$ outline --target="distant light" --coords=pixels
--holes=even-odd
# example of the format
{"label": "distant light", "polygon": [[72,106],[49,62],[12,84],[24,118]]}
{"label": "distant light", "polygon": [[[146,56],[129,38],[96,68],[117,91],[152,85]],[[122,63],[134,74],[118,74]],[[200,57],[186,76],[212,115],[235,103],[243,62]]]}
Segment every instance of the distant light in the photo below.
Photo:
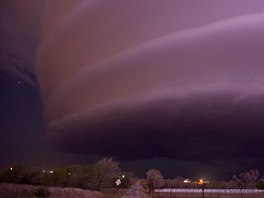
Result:
{"label": "distant light", "polygon": [[13,169],[11,166],[10,168],[11,172]]}
{"label": "distant light", "polygon": [[125,177],[125,175],[122,175],[123,180]]}
{"label": "distant light", "polygon": [[198,184],[209,184],[210,182],[208,180],[200,179],[198,182]]}
{"label": "distant light", "polygon": [[48,172],[51,174],[53,174],[55,172],[52,170]]}
{"label": "distant light", "polygon": [[190,183],[191,182],[190,179],[186,179],[182,182],[186,183]]}
{"label": "distant light", "polygon": [[71,173],[68,173],[68,175],[71,175]]}
{"label": "distant light", "polygon": [[44,173],[47,171],[43,170],[41,171]]}
{"label": "distant light", "polygon": [[21,81],[18,81],[18,84],[21,84]]}

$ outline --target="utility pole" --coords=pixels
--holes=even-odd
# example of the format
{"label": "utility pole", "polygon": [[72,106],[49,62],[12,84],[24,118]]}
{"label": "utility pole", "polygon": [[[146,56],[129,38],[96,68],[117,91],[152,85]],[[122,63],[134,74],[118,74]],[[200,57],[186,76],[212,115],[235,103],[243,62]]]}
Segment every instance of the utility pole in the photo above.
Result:
{"label": "utility pole", "polygon": [[205,198],[204,190],[205,188],[205,184],[203,182],[202,187],[202,197]]}

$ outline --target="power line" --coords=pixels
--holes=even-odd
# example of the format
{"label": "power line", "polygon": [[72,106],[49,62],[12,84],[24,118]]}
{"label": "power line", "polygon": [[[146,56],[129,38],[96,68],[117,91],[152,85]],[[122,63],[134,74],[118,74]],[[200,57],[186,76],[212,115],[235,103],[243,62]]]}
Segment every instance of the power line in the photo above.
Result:
{"label": "power line", "polygon": [[255,73],[254,72],[251,76],[241,88],[239,92],[240,92],[244,89],[246,88],[246,87],[253,79],[255,77],[259,74],[264,67],[264,64],[260,66]]}
{"label": "power line", "polygon": [[253,88],[255,89],[253,89],[249,92],[248,93],[245,97],[244,95],[244,98],[248,97],[256,90],[263,85],[264,85],[264,81],[260,82],[256,87]]}
{"label": "power line", "polygon": [[[259,73],[261,73],[264,68],[264,64],[259,67],[258,68],[251,76],[241,88],[239,91],[239,93],[237,94],[241,95],[235,98],[241,98],[239,97],[243,94],[240,94],[244,91],[242,90],[245,90],[255,77],[259,75]],[[257,85],[253,88],[250,88],[252,89],[248,91],[246,95],[242,97],[244,99],[248,97],[257,89],[264,84],[264,81],[261,82],[257,84],[259,85]]]}

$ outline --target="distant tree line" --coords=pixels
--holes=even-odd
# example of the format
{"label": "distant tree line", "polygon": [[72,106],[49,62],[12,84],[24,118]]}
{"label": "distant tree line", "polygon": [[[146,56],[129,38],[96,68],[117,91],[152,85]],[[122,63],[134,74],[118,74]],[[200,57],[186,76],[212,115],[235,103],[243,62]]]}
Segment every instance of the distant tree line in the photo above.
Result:
{"label": "distant tree line", "polygon": [[[243,189],[257,189],[264,189],[264,173],[261,177],[261,173],[256,169],[254,169],[241,173],[237,175],[233,175],[232,179],[228,181],[209,181],[211,182],[202,186],[203,188],[229,189],[238,189],[236,188]],[[153,191],[154,189],[163,188],[200,188],[201,186],[193,182],[191,183],[183,183],[186,178],[180,177],[178,177],[174,179],[164,179],[161,173],[158,169],[150,169],[150,170],[146,172],[146,180],[144,184],[145,188],[147,188],[149,192]]]}
{"label": "distant tree line", "polygon": [[18,165],[6,168],[0,171],[0,182],[14,183],[47,186],[70,187],[74,187],[99,191],[103,188],[111,188],[116,186],[115,181],[120,178],[121,181],[120,188],[128,188],[130,185],[130,180],[132,176],[132,173],[122,173],[119,167],[119,163],[112,160],[112,158],[105,158],[98,161],[97,163],[83,166],[81,165],[70,165],[63,167],[57,168],[53,170],[45,170],[37,168],[27,167],[22,165]]}

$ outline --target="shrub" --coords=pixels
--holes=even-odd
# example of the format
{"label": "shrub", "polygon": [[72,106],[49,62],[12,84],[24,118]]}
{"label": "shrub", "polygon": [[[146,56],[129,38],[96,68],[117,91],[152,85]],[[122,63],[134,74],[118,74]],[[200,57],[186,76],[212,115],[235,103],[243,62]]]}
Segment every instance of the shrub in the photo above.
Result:
{"label": "shrub", "polygon": [[264,181],[260,181],[256,184],[256,188],[259,189],[264,189]]}
{"label": "shrub", "polygon": [[35,190],[34,190],[32,194],[37,197],[47,197],[51,196],[51,192],[46,188],[40,187],[42,188],[39,188]]}

